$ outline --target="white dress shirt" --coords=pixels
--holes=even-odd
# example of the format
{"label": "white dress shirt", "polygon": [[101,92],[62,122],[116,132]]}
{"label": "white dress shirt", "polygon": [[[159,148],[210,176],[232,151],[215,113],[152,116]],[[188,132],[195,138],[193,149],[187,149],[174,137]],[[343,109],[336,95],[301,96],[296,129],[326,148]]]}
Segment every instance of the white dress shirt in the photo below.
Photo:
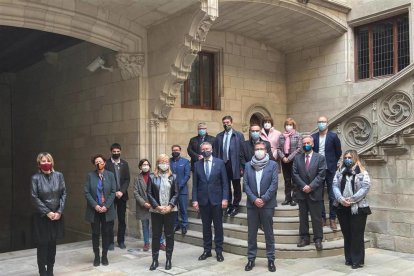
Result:
{"label": "white dress shirt", "polygon": [[256,179],[257,189],[259,197],[260,197],[261,193],[260,192],[260,185],[262,177],[263,169],[262,170],[256,171]]}
{"label": "white dress shirt", "polygon": [[319,137],[319,154],[323,155],[324,157],[325,155],[325,147],[326,135],[321,136],[320,134]]}

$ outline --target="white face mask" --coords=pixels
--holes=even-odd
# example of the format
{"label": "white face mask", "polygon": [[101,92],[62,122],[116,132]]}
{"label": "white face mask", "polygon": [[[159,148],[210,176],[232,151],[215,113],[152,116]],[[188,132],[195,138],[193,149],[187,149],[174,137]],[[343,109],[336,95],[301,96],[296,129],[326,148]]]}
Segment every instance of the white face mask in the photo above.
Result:
{"label": "white face mask", "polygon": [[266,153],[265,152],[264,150],[257,150],[256,149],[255,154],[256,159],[260,160],[264,158]]}
{"label": "white face mask", "polygon": [[272,123],[264,123],[264,127],[267,131],[268,130],[272,127],[271,124]]}
{"label": "white face mask", "polygon": [[169,165],[167,164],[161,163],[163,164],[160,164],[158,165],[159,169],[163,171],[167,171],[169,167]]}
{"label": "white face mask", "polygon": [[293,128],[294,127],[290,125],[286,125],[285,130],[286,128],[286,131],[290,132]]}
{"label": "white face mask", "polygon": [[148,172],[150,169],[151,168],[147,165],[143,165],[141,168],[142,171],[144,172]]}

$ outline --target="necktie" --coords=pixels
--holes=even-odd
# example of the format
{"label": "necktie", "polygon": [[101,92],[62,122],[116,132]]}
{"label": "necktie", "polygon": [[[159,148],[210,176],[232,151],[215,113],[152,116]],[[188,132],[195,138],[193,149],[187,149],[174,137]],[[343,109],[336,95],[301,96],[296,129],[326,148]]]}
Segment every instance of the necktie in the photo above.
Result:
{"label": "necktie", "polygon": [[207,180],[209,179],[210,170],[209,165],[209,161],[207,160],[204,161],[205,165],[205,172]]}
{"label": "necktie", "polygon": [[309,161],[309,156],[310,155],[306,154],[305,167],[307,172],[309,170],[310,160]]}
{"label": "necktie", "polygon": [[223,161],[226,162],[228,161],[228,139],[229,141],[228,136],[228,132],[225,132],[225,139],[224,143],[223,156]]}

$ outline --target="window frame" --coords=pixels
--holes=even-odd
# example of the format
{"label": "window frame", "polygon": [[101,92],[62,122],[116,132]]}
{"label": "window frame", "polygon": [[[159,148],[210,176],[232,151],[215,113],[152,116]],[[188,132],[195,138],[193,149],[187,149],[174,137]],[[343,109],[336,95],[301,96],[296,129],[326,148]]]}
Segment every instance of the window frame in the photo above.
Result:
{"label": "window frame", "polygon": [[[398,61],[398,50],[399,52],[398,43],[398,20],[404,17],[408,17],[408,34],[409,38],[408,53],[411,55],[411,50],[410,39],[411,35],[410,30],[410,18],[409,13],[402,13],[397,15],[379,20],[362,25],[354,27],[354,31],[355,37],[354,43],[355,75],[355,80],[358,81],[372,80],[390,77],[390,76],[394,75],[405,68],[398,70],[399,66]],[[384,23],[385,22],[392,22],[392,28],[393,32],[392,36],[393,54],[392,52],[393,60],[393,71],[391,74],[387,74],[378,76],[374,76],[374,50],[373,31],[376,25]],[[369,77],[365,78],[359,78],[359,60],[358,56],[359,50],[359,35],[358,31],[363,28],[368,28],[368,59]],[[411,60],[411,56],[410,55],[409,60]],[[411,63],[409,62],[406,66],[407,66]]]}
{"label": "window frame", "polygon": [[[198,85],[199,93],[200,105],[193,105],[188,103],[189,91],[189,82],[188,78],[183,85],[183,90],[182,97],[185,97],[181,101],[181,108],[188,108],[210,110],[217,110],[216,99],[220,96],[217,92],[218,73],[217,70],[218,66],[217,61],[218,61],[216,52],[205,50],[203,50],[197,53],[197,55],[201,64],[202,60],[201,56],[208,56],[209,60],[212,64],[210,71],[210,76],[212,76],[211,85],[210,105],[204,105],[204,85],[203,87],[204,81],[203,66],[199,65],[199,74],[200,80]],[[192,73],[190,71],[189,75]]]}

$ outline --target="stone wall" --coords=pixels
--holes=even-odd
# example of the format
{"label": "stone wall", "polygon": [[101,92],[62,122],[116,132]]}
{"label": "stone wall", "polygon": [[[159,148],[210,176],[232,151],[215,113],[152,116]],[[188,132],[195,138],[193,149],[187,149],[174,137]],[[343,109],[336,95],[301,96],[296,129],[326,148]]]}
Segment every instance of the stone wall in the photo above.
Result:
{"label": "stone wall", "polygon": [[216,49],[222,52],[222,63],[219,68],[223,74],[222,78],[223,82],[219,92],[221,96],[221,110],[208,110],[185,108],[181,108],[181,98],[177,99],[176,104],[170,113],[168,129],[167,144],[179,144],[186,148],[190,138],[197,134],[197,124],[202,121],[207,122],[209,134],[214,135],[222,131],[221,118],[226,115],[232,115],[234,123],[234,129],[245,132],[245,137],[249,138],[246,127],[249,123],[252,107],[259,106],[268,111],[275,121],[275,128],[280,128],[286,116],[285,60],[283,54],[266,45],[242,36],[227,32],[210,31],[202,49]]}
{"label": "stone wall", "polygon": [[0,202],[0,210],[2,210],[3,216],[3,223],[0,224],[0,252],[2,252],[10,250],[11,232],[11,227],[10,223],[12,210],[12,157],[11,151],[12,147],[11,120],[11,91],[9,85],[1,82],[1,75],[0,78],[0,109],[2,113],[0,117],[0,180],[1,178],[0,189],[2,192],[2,199]]}
{"label": "stone wall", "polygon": [[59,53],[58,63],[54,65],[42,61],[18,73],[16,81],[13,102],[14,140],[16,145],[14,153],[14,185],[16,192],[13,201],[18,203],[14,211],[16,219],[13,223],[16,235],[14,249],[30,246],[30,221],[28,209],[29,195],[28,189],[30,177],[36,170],[35,158],[39,151],[50,151],[55,158],[56,169],[64,174],[68,193],[65,211],[67,234],[67,240],[80,240],[90,231],[90,226],[84,222],[85,203],[83,188],[86,173],[94,169],[89,160],[94,153],[110,154],[109,146],[115,141],[123,145],[123,157],[131,163],[131,174],[135,175],[137,171],[138,146],[137,133],[138,103],[138,79],[123,81],[117,68],[113,73],[99,69],[91,74],[85,67],[98,56],[102,56],[109,65],[116,65],[114,51],[84,42]]}

